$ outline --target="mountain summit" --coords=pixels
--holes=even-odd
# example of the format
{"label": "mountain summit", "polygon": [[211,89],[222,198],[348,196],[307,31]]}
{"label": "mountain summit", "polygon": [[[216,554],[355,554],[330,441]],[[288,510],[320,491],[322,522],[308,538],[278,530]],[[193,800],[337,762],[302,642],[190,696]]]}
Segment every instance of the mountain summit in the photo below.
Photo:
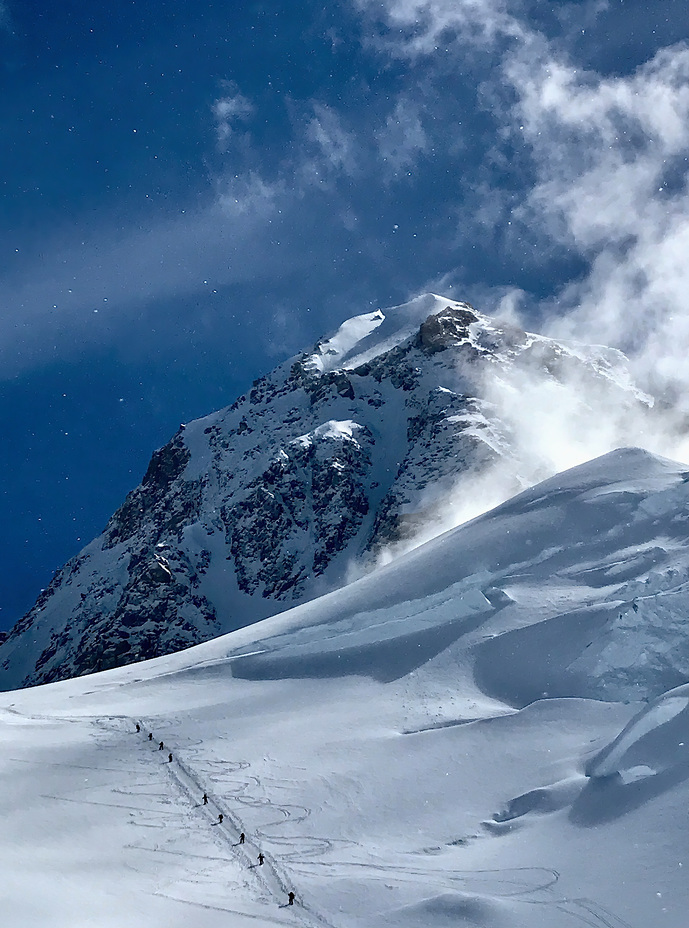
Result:
{"label": "mountain summit", "polygon": [[405,305],[355,316],[341,325],[337,332],[259,380],[231,406],[181,427],[168,444],[154,453],[143,480],[108,522],[104,532],[64,566],[0,647],[0,686],[6,689],[58,680],[169,653],[254,622],[342,585],[357,562],[373,561],[387,547],[411,539],[425,523],[440,518],[453,494],[499,462],[510,476],[512,493],[527,484],[519,442],[492,397],[497,378],[520,404],[519,384],[525,380],[546,389],[574,382],[604,405],[627,411],[649,402],[630,382],[623,354],[609,348],[566,345],[484,316],[469,305],[427,293]]}

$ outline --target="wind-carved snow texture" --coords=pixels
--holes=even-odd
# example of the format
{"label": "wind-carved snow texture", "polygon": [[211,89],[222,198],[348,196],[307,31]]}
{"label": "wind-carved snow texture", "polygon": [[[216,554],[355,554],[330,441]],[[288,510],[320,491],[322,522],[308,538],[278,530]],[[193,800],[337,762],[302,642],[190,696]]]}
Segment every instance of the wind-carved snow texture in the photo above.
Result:
{"label": "wind-carved snow texture", "polygon": [[[198,928],[296,924],[302,928],[582,928],[685,928],[688,898],[687,763],[686,569],[689,475],[684,466],[636,449],[622,449],[558,475],[348,585],[262,621],[175,654],[93,675],[0,695],[0,869],[3,874],[3,928],[101,928],[193,925]],[[168,553],[155,549],[147,563],[162,584],[176,568]],[[320,432],[358,440],[354,420],[338,418]],[[315,439],[313,428],[295,439],[305,448]]]}
{"label": "wind-carved snow texture", "polygon": [[423,525],[445,513],[449,499],[470,491],[472,479],[501,461],[514,493],[523,487],[518,444],[496,406],[486,398],[491,376],[527,371],[551,383],[573,378],[615,409],[634,409],[647,401],[630,383],[623,356],[611,349],[568,346],[492,321],[468,305],[428,294],[402,306],[349,319],[334,335],[259,380],[231,406],[182,427],[166,446],[155,452],[141,485],[132,491],[98,538],[64,566],[0,647],[0,686],[5,688],[47,682],[169,653],[254,622],[337,587],[388,546],[412,538]]}

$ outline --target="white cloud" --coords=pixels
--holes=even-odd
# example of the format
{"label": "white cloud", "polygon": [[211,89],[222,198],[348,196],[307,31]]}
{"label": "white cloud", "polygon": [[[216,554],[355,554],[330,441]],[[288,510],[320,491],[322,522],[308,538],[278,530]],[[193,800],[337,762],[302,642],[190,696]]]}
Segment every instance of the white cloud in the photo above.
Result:
{"label": "white cloud", "polygon": [[[534,61],[532,55],[513,57],[507,62],[506,73],[520,94],[520,110],[529,123],[528,130],[531,134],[548,129],[569,128],[586,137],[595,136],[599,142],[616,148],[623,139],[619,138],[632,128],[640,129],[646,137],[675,152],[683,145],[687,130],[683,117],[689,91],[687,53],[684,45],[660,50],[656,56],[628,77],[604,78],[557,60],[542,42],[542,59]],[[631,127],[626,120],[633,120]]]}
{"label": "white cloud", "polygon": [[224,215],[233,217],[250,216],[253,223],[260,219],[266,219],[278,210],[278,201],[289,198],[289,192],[285,183],[279,180],[270,183],[256,173],[249,172],[247,174],[223,178],[219,186],[218,203]]}
{"label": "white cloud", "polygon": [[[580,257],[589,267],[580,279],[565,283],[540,307],[548,330],[554,336],[613,345],[628,353],[644,386],[678,409],[679,420],[689,413],[689,320],[685,299],[689,288],[689,227],[686,153],[689,149],[689,51],[684,44],[663,49],[629,76],[604,77],[568,59],[559,44],[547,40],[501,0],[383,0],[382,4],[358,0],[358,7],[371,17],[384,17],[383,45],[391,55],[425,56],[424,67],[432,66],[432,54],[438,46],[485,48],[490,43],[502,62],[485,83],[485,101],[500,124],[496,135],[530,158],[535,177],[532,187],[516,194],[496,187],[482,191],[477,188],[472,216],[458,218],[458,228],[472,228],[477,239],[506,224],[508,214],[522,234],[541,241],[545,260],[554,247]],[[519,307],[519,298],[510,301],[509,312],[514,316]],[[448,272],[448,279],[461,279],[461,273]]]}
{"label": "white cloud", "polygon": [[[300,255],[276,245],[272,231],[282,211],[287,211],[293,202],[289,192],[251,176],[226,185],[215,203],[201,209],[159,219],[148,227],[121,234],[103,229],[82,241],[76,240],[50,252],[30,277],[2,279],[2,311],[0,315],[0,378],[8,378],[57,358],[82,353],[88,344],[112,344],[131,337],[132,330],[153,343],[157,339],[143,316],[156,301],[181,298],[197,292],[209,294],[214,287],[278,277],[299,264]],[[168,323],[174,327],[179,321],[171,316]]]}
{"label": "white cloud", "polygon": [[226,82],[222,85],[226,93],[212,104],[212,110],[216,125],[216,133],[218,148],[222,151],[227,150],[238,123],[244,123],[256,112],[253,104],[241,93],[233,82]]}
{"label": "white cloud", "polygon": [[685,152],[689,149],[689,50],[684,46],[665,49],[630,76],[604,79],[549,58],[535,67],[520,57],[508,63],[507,72],[519,95],[520,125],[538,168],[538,181],[523,204],[522,221],[542,224],[553,238],[589,259],[589,270],[583,279],[569,284],[558,297],[567,314],[550,317],[549,331],[558,336],[596,341],[620,347],[632,357],[636,372],[655,393],[689,410],[689,321],[686,310],[686,295],[689,290],[689,225]]}
{"label": "white cloud", "polygon": [[353,175],[357,169],[355,135],[345,127],[342,117],[333,109],[321,103],[313,103],[314,116],[308,121],[306,128],[306,140],[315,147],[318,155],[317,161],[307,166],[314,171],[320,170],[342,172],[347,175]]}
{"label": "white cloud", "polygon": [[379,155],[389,169],[395,174],[414,166],[419,155],[429,149],[429,141],[422,124],[418,107],[411,99],[401,99],[396,102],[394,110],[386,119],[384,126],[374,132]]}
{"label": "white cloud", "polygon": [[11,33],[13,31],[11,15],[8,7],[4,0],[0,0],[0,29],[4,30]]}
{"label": "white cloud", "polygon": [[392,54],[403,56],[411,56],[428,54],[445,45],[452,35],[460,34],[463,41],[478,44],[492,43],[498,36],[520,36],[524,31],[517,19],[509,12],[507,0],[381,0],[355,0],[356,6],[366,15],[376,18],[382,14],[390,31],[379,38]]}
{"label": "white cloud", "polygon": [[[661,401],[654,410],[624,402],[614,389],[608,398],[576,376],[559,383],[545,378],[540,370],[501,373],[486,384],[487,394],[516,448],[517,466],[503,462],[471,481],[464,478],[437,518],[402,548],[419,543],[492,507],[525,486],[620,446],[635,444],[680,460],[689,460],[689,321],[689,227],[686,153],[689,149],[689,51],[684,44],[661,50],[632,74],[608,78],[572,63],[556,45],[514,17],[500,1],[462,2],[455,0],[382,0],[386,26],[380,42],[392,56],[424,57],[424,68],[433,67],[433,54],[439,46],[487,48],[500,55],[501,64],[484,83],[485,101],[499,123],[496,136],[530,159],[534,180],[531,188],[506,192],[499,187],[476,191],[474,215],[457,219],[479,240],[482,226],[505,224],[507,216],[543,243],[545,258],[554,246],[581,257],[588,267],[582,277],[565,283],[540,307],[548,334],[561,339],[617,346],[630,355],[632,376]],[[496,288],[494,314],[527,327],[520,310],[526,295],[517,289]],[[436,293],[453,284],[455,298],[466,298],[458,288],[463,276],[460,266],[429,286]],[[360,0],[359,6],[373,16],[382,6]]]}

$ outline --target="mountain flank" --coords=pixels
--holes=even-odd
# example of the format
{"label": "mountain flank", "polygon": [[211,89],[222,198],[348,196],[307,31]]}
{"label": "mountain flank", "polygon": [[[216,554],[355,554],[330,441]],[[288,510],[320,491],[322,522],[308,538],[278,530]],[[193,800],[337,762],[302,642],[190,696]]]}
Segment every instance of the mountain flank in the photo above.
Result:
{"label": "mountain flank", "polygon": [[493,320],[466,304],[427,294],[401,306],[352,317],[330,336],[257,381],[230,406],[183,426],[163,448],[155,451],[141,484],[130,493],[99,536],[59,570],[33,606],[0,644],[0,687],[7,689],[59,680],[170,653],[255,622],[343,585],[354,570],[375,562],[384,549],[407,541],[446,509],[451,495],[500,462],[512,477],[512,493],[524,489],[524,468],[514,430],[491,399],[490,385],[496,377],[534,376],[546,385],[576,381],[605,403],[623,411],[639,408],[651,402],[631,384],[623,354],[608,348],[566,345]]}

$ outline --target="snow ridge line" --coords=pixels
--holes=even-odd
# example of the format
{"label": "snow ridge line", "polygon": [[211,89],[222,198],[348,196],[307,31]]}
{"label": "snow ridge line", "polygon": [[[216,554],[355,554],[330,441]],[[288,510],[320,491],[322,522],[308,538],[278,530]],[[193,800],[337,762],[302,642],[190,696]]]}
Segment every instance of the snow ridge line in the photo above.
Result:
{"label": "snow ridge line", "polygon": [[[173,762],[165,765],[168,774],[188,797],[193,802],[204,793],[223,816],[223,823],[214,822],[233,849],[241,846],[238,842],[234,842],[224,823],[228,820],[236,832],[237,839],[244,830],[241,820],[224,806],[211,791],[203,788],[199,776],[173,752]],[[261,870],[262,875],[255,874],[268,892],[276,898],[287,896],[289,892],[287,876],[271,854],[263,851],[264,863],[260,868],[255,863],[249,866],[256,871]],[[319,928],[336,928],[311,906],[300,901],[297,905],[297,911],[307,913]],[[246,850],[253,849],[258,859],[259,846],[248,836],[243,846]],[[143,735],[145,727],[149,732],[152,727],[144,724],[143,720],[138,719]]]}

